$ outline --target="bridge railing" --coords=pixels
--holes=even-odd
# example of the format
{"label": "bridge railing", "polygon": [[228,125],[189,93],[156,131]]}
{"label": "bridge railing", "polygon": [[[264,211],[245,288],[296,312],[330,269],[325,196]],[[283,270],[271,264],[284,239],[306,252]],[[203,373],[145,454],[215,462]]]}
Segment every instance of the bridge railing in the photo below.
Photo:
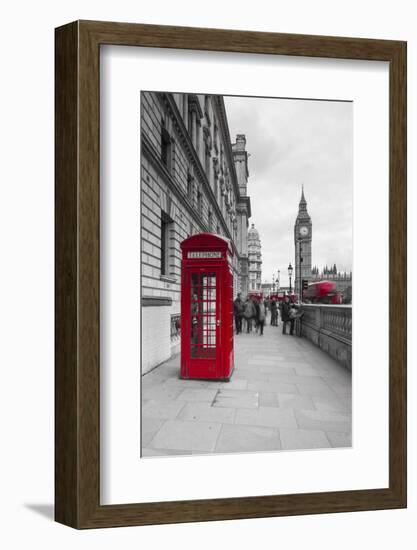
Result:
{"label": "bridge railing", "polygon": [[343,305],[303,304],[303,309],[304,313],[301,323],[301,335],[307,338],[351,371],[352,353],[352,305]]}

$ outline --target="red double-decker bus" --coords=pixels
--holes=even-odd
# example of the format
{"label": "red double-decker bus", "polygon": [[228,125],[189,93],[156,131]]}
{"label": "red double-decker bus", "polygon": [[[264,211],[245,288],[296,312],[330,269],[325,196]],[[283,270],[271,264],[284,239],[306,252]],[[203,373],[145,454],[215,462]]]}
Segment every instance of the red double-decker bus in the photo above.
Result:
{"label": "red double-decker bus", "polygon": [[307,289],[303,293],[303,301],[309,303],[336,304],[342,304],[342,299],[343,297],[341,292],[337,291],[336,283],[332,281],[325,280],[309,284]]}

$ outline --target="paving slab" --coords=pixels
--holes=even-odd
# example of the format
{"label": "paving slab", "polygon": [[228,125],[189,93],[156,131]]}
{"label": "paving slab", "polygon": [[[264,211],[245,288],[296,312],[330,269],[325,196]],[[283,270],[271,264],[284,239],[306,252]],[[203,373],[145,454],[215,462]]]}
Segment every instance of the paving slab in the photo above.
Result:
{"label": "paving slab", "polygon": [[173,457],[188,456],[194,453],[189,451],[185,451],[178,449],[153,449],[145,447],[142,451],[141,458],[162,457]]}
{"label": "paving slab", "polygon": [[326,434],[333,448],[347,448],[352,447],[352,437],[350,433],[346,433],[334,432],[329,431]]}
{"label": "paving slab", "polygon": [[268,381],[275,382],[279,382],[293,384],[303,384],[312,385],[316,387],[319,386],[329,388],[325,381],[321,377],[317,376],[306,376],[294,374],[288,374],[272,373],[268,375]]}
{"label": "paving slab", "polygon": [[282,393],[287,393],[296,394],[298,393],[297,388],[295,384],[290,384],[277,382],[265,381],[248,381],[248,389],[256,391],[272,391]]}
{"label": "paving slab", "polygon": [[279,363],[274,362],[273,364],[266,366],[264,366],[260,368],[260,372],[263,374],[282,374],[295,375],[296,373],[295,369],[291,367],[285,366]]}
{"label": "paving slab", "polygon": [[296,384],[298,390],[301,395],[307,395],[321,397],[336,397],[336,392],[320,379],[316,381],[304,382]]}
{"label": "paving slab", "polygon": [[194,389],[185,389],[181,391],[177,398],[182,401],[212,402],[213,402],[218,390],[216,389]]}
{"label": "paving slab", "polygon": [[163,419],[172,419],[176,417],[181,410],[185,405],[185,401],[173,400],[150,400],[142,409],[142,414],[144,418]]}
{"label": "paving slab", "polygon": [[294,411],[297,421],[299,427],[306,429],[317,429],[329,432],[327,431],[343,432],[347,433],[351,432],[351,416],[349,413],[345,413],[333,411],[323,411],[299,410],[295,409]]}
{"label": "paving slab", "polygon": [[314,404],[316,409],[320,411],[328,411],[351,412],[351,400],[352,399],[335,395],[336,396],[312,396],[311,398]]}
{"label": "paving slab", "polygon": [[308,430],[300,429],[292,430],[281,428],[279,431],[282,447],[284,450],[299,450],[303,449],[305,450],[312,449],[329,448],[331,445],[324,431],[316,430]]}
{"label": "paving slab", "polygon": [[261,371],[254,372],[253,370],[243,369],[235,369],[233,376],[233,381],[239,380],[252,381],[268,381],[268,375],[260,372]]}
{"label": "paving slab", "polygon": [[273,427],[298,428],[297,423],[292,409],[284,409],[273,407],[259,407],[256,409],[238,409],[236,413],[235,424],[256,426]]}
{"label": "paving slab", "polygon": [[283,409],[294,409],[317,410],[311,396],[304,395],[284,394],[280,393],[277,394],[278,406]]}
{"label": "paving slab", "polygon": [[141,441],[142,447],[146,447],[156,434],[165,421],[157,418],[144,418],[142,415],[141,422]]}
{"label": "paving slab", "polygon": [[259,392],[259,406],[266,407],[279,407],[278,396],[278,394],[274,392]]}
{"label": "paving slab", "polygon": [[280,450],[281,446],[278,430],[271,428],[249,426],[231,425],[223,425],[215,448],[215,453],[242,452],[254,452]]}
{"label": "paving slab", "polygon": [[347,398],[351,397],[352,393],[351,387],[347,385],[343,384],[332,384],[331,386],[329,382],[329,386],[338,396]]}
{"label": "paving slab", "polygon": [[294,369],[296,374],[302,376],[321,376],[321,374],[318,370],[317,368],[302,363],[298,363],[293,365],[293,369]]}
{"label": "paving slab", "polygon": [[183,390],[179,388],[166,386],[165,384],[161,384],[158,386],[154,386],[151,388],[142,388],[142,397],[148,400],[158,401],[171,400],[175,400],[181,394]]}
{"label": "paving slab", "polygon": [[255,391],[251,391],[231,390],[220,389],[217,394],[214,400],[212,405],[215,409],[217,407],[238,408],[257,408],[259,405],[259,393]]}
{"label": "paving slab", "polygon": [[154,375],[151,373],[148,374],[143,376],[142,375],[141,384],[142,389],[149,389],[154,388],[152,387],[158,388],[164,383],[166,379],[164,376]]}
{"label": "paving slab", "polygon": [[188,402],[178,415],[178,419],[183,420],[201,422],[199,421],[210,422],[233,423],[235,418],[236,409],[232,408],[211,406],[211,403]]}
{"label": "paving slab", "polygon": [[164,385],[168,387],[174,387],[180,389],[189,389],[187,388],[204,389],[209,388],[209,382],[205,381],[195,380],[189,380],[183,379],[176,377],[178,378],[171,378],[165,381]]}
{"label": "paving slab", "polygon": [[233,378],[233,380],[226,382],[209,382],[207,387],[212,388],[222,389],[229,390],[246,390],[247,388],[248,380],[243,378]]}
{"label": "paving slab", "polygon": [[156,449],[166,449],[188,451],[204,451],[211,452],[214,450],[222,424],[211,422],[196,422],[177,420],[167,420],[149,444],[147,448]]}

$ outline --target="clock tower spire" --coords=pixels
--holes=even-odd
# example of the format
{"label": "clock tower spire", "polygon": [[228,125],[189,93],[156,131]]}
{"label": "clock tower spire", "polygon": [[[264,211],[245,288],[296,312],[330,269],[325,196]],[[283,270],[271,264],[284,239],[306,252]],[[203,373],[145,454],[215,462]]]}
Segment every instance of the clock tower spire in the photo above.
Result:
{"label": "clock tower spire", "polygon": [[304,184],[302,188],[301,198],[299,204],[298,214],[295,222],[294,229],[295,263],[295,291],[301,299],[302,291],[302,280],[306,280],[311,281],[312,257],[311,251],[312,239],[312,222],[307,209],[307,202],[304,193]]}

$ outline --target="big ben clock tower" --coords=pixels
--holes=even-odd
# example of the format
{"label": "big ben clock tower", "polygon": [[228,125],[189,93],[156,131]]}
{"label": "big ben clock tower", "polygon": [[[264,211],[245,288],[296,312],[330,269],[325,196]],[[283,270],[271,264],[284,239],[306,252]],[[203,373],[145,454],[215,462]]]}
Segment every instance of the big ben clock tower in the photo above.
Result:
{"label": "big ben clock tower", "polygon": [[300,201],[298,214],[295,222],[294,229],[295,261],[295,292],[301,297],[301,280],[306,280],[311,281],[312,257],[311,251],[312,239],[312,224],[311,219],[307,211],[307,203],[304,194],[304,189],[303,187]]}

